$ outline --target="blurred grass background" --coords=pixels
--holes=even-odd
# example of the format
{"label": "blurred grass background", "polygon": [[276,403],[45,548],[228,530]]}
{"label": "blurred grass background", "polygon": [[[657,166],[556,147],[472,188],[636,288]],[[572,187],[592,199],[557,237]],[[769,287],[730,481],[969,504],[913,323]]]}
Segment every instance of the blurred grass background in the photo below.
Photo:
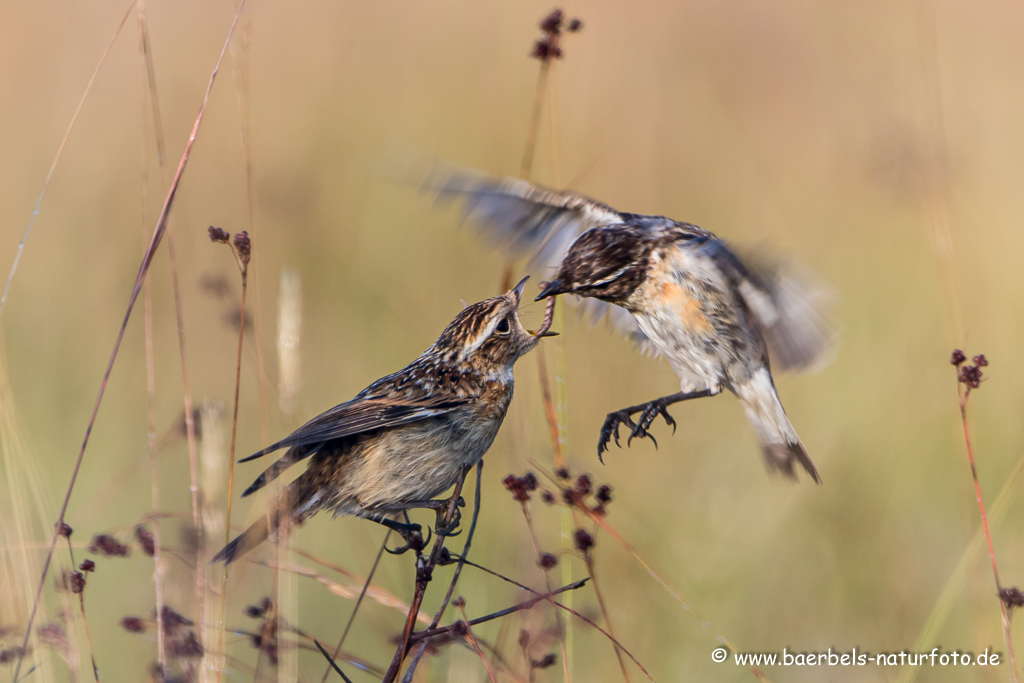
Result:
{"label": "blurred grass background", "polygon": [[[782,400],[824,478],[822,487],[767,478],[740,407],[730,396],[676,408],[677,435],[658,424],[659,451],[646,441],[596,462],[594,447],[605,412],[675,391],[678,382],[665,363],[640,356],[622,339],[566,315],[569,465],[615,487],[609,519],[696,608],[706,623],[674,601],[610,537],[599,535],[596,560],[617,635],[658,680],[754,680],[750,671],[710,661],[719,634],[745,650],[911,649],[979,523],[947,357],[955,345],[990,357],[987,380],[970,405],[982,489],[990,505],[1024,452],[1022,357],[1024,170],[1021,4],[735,2],[579,3],[564,8],[586,22],[552,72],[553,126],[542,125],[534,178],[585,192],[626,211],[663,214],[701,224],[738,245],[766,246],[806,265],[838,293],[834,315],[843,334],[833,362],[817,374],[777,377]],[[276,304],[282,268],[298,272],[302,285],[301,389],[294,418],[273,407],[266,430],[272,440],[418,356],[461,307],[495,293],[502,263],[447,211],[381,172],[394,149],[413,149],[500,175],[519,168],[538,65],[527,57],[549,3],[269,3],[253,1],[244,38],[252,139],[254,272],[267,373],[276,387]],[[135,21],[130,18],[87,101],[38,217],[0,322],[10,392],[7,398],[5,491],[40,491],[17,500],[37,544],[47,540],[162,193],[142,112],[144,76]],[[6,275],[54,152],[94,65],[126,8],[123,3],[11,3],[0,7],[0,269]],[[218,80],[173,212],[194,398],[232,400],[236,330],[226,321],[240,292],[227,251],[209,244],[206,226],[250,230],[237,78],[225,67]],[[141,306],[133,315],[67,516],[77,540],[131,526],[150,511]],[[542,586],[524,521],[499,479],[552,462],[534,356],[517,366],[517,399],[486,462],[484,504],[473,557],[533,585]],[[227,3],[148,3],[147,8],[170,166],[176,165],[234,9]],[[156,647],[116,624],[126,614],[150,615],[152,562],[137,550],[129,560],[100,560],[85,595],[94,645],[103,680],[143,680]],[[979,552],[932,648],[1005,651],[988,558]],[[167,254],[163,246],[152,268],[159,433],[173,432],[181,416],[181,380]],[[382,536],[375,524],[320,516],[294,533],[294,544],[365,577]],[[298,626],[330,644],[337,641],[352,605],[311,580],[298,580]],[[402,616],[368,602],[345,648],[386,667]],[[992,529],[1004,584],[1023,583],[1022,504],[1016,496]],[[612,650],[598,634],[576,625],[573,652],[574,681],[620,679]],[[187,451],[180,437],[161,450],[161,508],[189,512]],[[245,562],[232,571],[227,624],[253,626],[240,611],[269,592],[270,570]],[[252,337],[243,364],[238,456],[262,447]],[[519,600],[512,588],[467,569],[458,587],[473,617]],[[895,670],[869,668],[767,669],[773,681],[895,681]],[[450,647],[422,680],[480,680],[485,673],[473,652]],[[378,583],[404,599],[411,597],[411,562],[407,556],[383,560]],[[1005,667],[922,670],[919,681],[1005,680]],[[188,614],[191,568],[170,560],[167,601]],[[558,550],[559,514],[538,506],[542,543]],[[299,654],[299,680],[319,680],[325,665],[318,653]],[[0,625],[23,629],[27,613],[21,603],[0,606]],[[209,296],[201,282],[221,275],[232,285],[229,301]],[[46,680],[68,680],[67,666],[38,652]],[[252,664],[257,653],[244,638],[229,636],[229,653]],[[266,502],[246,500],[235,505],[235,523],[253,520]],[[141,220],[142,163],[148,168],[149,214]],[[539,606],[521,622],[536,630],[551,617]],[[428,590],[426,608],[433,611],[450,570]],[[244,488],[262,467],[242,464],[235,473]],[[165,545],[181,544],[174,520],[164,523]],[[590,592],[576,596],[577,608],[598,615]],[[61,607],[48,582],[46,623]],[[6,596],[32,592],[7,575]],[[538,674],[540,680],[560,680],[558,665]],[[498,638],[498,622],[479,629],[484,638]],[[523,314],[531,325],[543,312],[536,304]],[[519,621],[510,622],[512,660]]]}

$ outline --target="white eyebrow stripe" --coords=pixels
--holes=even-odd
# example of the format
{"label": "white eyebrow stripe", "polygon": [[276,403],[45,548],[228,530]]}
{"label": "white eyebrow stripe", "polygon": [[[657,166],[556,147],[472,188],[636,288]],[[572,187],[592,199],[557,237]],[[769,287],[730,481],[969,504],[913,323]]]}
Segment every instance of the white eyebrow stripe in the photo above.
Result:
{"label": "white eyebrow stripe", "polygon": [[481,333],[469,344],[464,347],[459,357],[464,360],[475,352],[493,332],[498,323],[506,316],[504,315],[495,315]]}
{"label": "white eyebrow stripe", "polygon": [[623,275],[628,269],[630,265],[628,265],[621,268],[617,271],[611,275],[599,281],[592,283],[592,286],[598,286],[607,284],[617,279]]}

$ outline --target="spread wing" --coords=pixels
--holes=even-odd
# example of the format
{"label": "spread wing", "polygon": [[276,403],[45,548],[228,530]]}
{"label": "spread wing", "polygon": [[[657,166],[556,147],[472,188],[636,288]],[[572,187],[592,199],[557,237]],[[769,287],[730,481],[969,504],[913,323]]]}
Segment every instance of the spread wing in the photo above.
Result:
{"label": "spread wing", "polygon": [[238,462],[246,462],[283,448],[318,445],[328,441],[356,435],[377,429],[398,426],[445,414],[470,402],[470,398],[447,397],[412,400],[377,397],[366,397],[360,395],[315,417],[284,439]]}
{"label": "spread wing", "polygon": [[[509,258],[529,257],[528,268],[554,272],[577,237],[591,228],[626,223],[653,230],[675,224],[671,221],[660,217],[645,217],[621,213],[610,207],[578,193],[556,190],[515,178],[496,178],[465,169],[443,166],[434,172],[425,185],[437,193],[439,200],[460,203],[464,218],[475,225],[491,243]],[[615,328],[637,343],[645,352],[656,354],[656,350],[640,329],[632,315],[623,309],[595,299],[571,298],[594,325],[605,319]]]}
{"label": "spread wing", "polygon": [[745,264],[719,239],[708,239],[696,248],[711,257],[737,290],[749,309],[762,325],[773,363],[773,369],[785,370],[807,368],[834,342],[835,334],[825,315],[831,298],[823,287],[791,265],[747,259]]}
{"label": "spread wing", "polygon": [[439,200],[460,202],[464,218],[477,226],[496,247],[505,251],[508,258],[529,257],[529,268],[554,268],[559,264],[571,245],[580,234],[595,227],[625,223],[625,216],[612,208],[574,192],[559,191],[514,178],[496,178],[464,169],[441,167],[426,182],[427,187],[436,191]]}

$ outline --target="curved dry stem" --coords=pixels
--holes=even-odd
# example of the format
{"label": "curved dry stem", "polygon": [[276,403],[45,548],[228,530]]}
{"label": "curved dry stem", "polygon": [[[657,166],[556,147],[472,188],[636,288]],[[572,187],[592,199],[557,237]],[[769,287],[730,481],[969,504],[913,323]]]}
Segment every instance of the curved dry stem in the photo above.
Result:
{"label": "curved dry stem", "polygon": [[[212,73],[199,110],[173,180],[164,202],[160,215],[135,280],[124,317],[118,332],[112,352],[102,379],[98,393],[61,507],[40,577],[15,670],[14,680],[17,680],[31,633],[45,581],[51,565],[59,528],[63,525],[65,516],[84,457],[85,451],[115,362],[133,309],[141,290],[142,285],[156,251],[166,231],[170,212],[201,123],[212,88],[238,18],[237,12],[229,30],[215,67]],[[240,1],[238,13],[244,6],[245,0]]]}
{"label": "curved dry stem", "polygon": [[72,115],[44,181],[42,188],[35,204],[28,224],[22,238],[19,242],[14,260],[5,283],[0,299],[0,315],[8,298],[12,282],[19,265],[24,249],[40,210],[42,202],[77,119],[101,69],[105,62],[117,38],[131,14],[136,2],[132,0],[118,26],[101,56]]}
{"label": "curved dry stem", "polygon": [[[474,511],[466,542],[462,554],[458,556],[459,560],[443,601],[431,622],[430,628],[436,628],[440,621],[450,601],[463,567],[468,562],[465,558],[470,549],[476,528],[481,504],[481,492],[483,460],[477,464],[476,485],[474,496]],[[412,683],[412,678],[415,671],[426,650],[426,642],[422,642],[418,648],[408,668],[406,675],[403,679],[403,683]]]}

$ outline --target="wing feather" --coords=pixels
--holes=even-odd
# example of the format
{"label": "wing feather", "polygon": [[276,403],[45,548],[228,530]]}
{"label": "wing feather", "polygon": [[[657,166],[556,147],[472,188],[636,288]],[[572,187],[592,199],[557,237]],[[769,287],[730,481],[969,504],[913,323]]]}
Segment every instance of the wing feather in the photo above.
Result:
{"label": "wing feather", "polygon": [[445,414],[470,402],[469,398],[462,399],[453,397],[427,399],[420,401],[405,401],[380,397],[365,397],[361,395],[349,401],[334,407],[315,417],[284,439],[238,462],[246,462],[283,448],[321,444],[328,441],[356,435],[378,429],[398,426]]}
{"label": "wing feather", "polygon": [[763,258],[741,260],[719,239],[709,239],[697,248],[711,257],[736,288],[749,309],[762,325],[773,363],[773,370],[797,370],[806,368],[819,358],[835,339],[834,331],[828,322],[827,311],[831,298],[820,284],[791,265],[767,262]]}
{"label": "wing feather", "polygon": [[477,172],[443,165],[435,170],[425,185],[436,192],[439,200],[460,203],[464,218],[477,226],[496,247],[507,250],[513,258],[529,256],[529,268],[557,266],[579,234],[596,227],[624,223],[623,215],[612,208],[578,193],[556,190],[515,178],[495,178]]}

